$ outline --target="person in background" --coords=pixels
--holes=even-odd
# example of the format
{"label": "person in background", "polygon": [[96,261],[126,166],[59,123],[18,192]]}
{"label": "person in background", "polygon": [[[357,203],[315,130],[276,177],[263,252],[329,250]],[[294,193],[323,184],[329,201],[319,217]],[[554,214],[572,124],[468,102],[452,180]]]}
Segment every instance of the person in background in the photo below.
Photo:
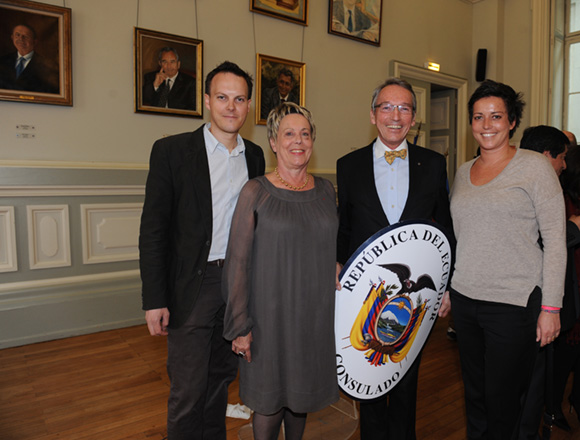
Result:
{"label": "person in background", "polygon": [[[519,440],[539,440],[539,428],[542,418],[544,406],[544,395],[546,380],[546,366],[548,351],[545,346],[538,352],[529,389],[525,401],[520,425]],[[520,142],[520,148],[535,151],[547,157],[558,177],[566,167],[565,159],[569,141],[565,134],[557,128],[543,125],[526,128]],[[564,306],[560,313],[562,332],[565,328],[563,316],[565,311]],[[559,423],[558,419],[555,423]]]}
{"label": "person in background", "polygon": [[562,332],[555,342],[554,347],[554,424],[565,431],[571,430],[562,410],[562,404],[566,385],[570,371],[574,373],[573,387],[569,396],[570,412],[574,409],[580,421],[580,292],[579,287],[580,271],[580,149],[577,145],[572,144],[566,158],[567,167],[563,172],[560,179],[564,192],[568,220],[567,225],[567,235],[568,255],[565,285],[565,293],[562,312]]}
{"label": "person in background", "polygon": [[277,165],[273,172],[249,181],[242,190],[233,218],[224,271],[224,292],[227,302],[224,324],[224,337],[232,342],[232,351],[240,356],[240,396],[244,403],[254,411],[253,428],[255,440],[276,440],[283,420],[286,440],[301,440],[305,426],[307,413],[318,411],[338,400],[334,334],[334,308],[337,271],[335,256],[338,223],[334,187],[329,181],[310,175],[307,169],[312,153],[316,132],[312,116],[308,110],[293,103],[283,103],[270,112],[267,123],[268,140],[277,160]]}
{"label": "person in background", "polygon": [[222,336],[225,305],[221,294],[222,274],[232,215],[241,187],[250,179],[264,173],[265,163],[262,148],[238,135],[250,110],[252,78],[237,65],[226,61],[211,71],[206,78],[205,104],[210,113],[210,122],[192,132],[167,137],[156,141],[152,149],[140,230],[139,244],[143,307],[150,335],[168,336],[167,370],[171,384],[168,406],[167,428],[168,440],[226,440],[225,417],[228,395],[228,386],[237,375],[237,359]]}

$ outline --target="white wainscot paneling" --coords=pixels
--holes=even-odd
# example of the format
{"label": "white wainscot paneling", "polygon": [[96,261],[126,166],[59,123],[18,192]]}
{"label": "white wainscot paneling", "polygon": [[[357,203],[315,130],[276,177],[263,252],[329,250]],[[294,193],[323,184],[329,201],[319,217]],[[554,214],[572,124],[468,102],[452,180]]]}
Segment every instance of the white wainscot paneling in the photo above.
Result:
{"label": "white wainscot paneling", "polygon": [[69,214],[68,205],[27,205],[28,240],[30,269],[40,269],[57,267],[70,266],[71,264],[69,221]]}
{"label": "white wainscot paneling", "polygon": [[82,232],[83,260],[84,264],[137,260],[139,256],[138,249],[139,227],[143,203],[113,203],[109,204],[81,204]]}
{"label": "white wainscot paneling", "polygon": [[16,243],[15,232],[14,207],[10,206],[0,206],[0,272],[10,272],[17,271]]}

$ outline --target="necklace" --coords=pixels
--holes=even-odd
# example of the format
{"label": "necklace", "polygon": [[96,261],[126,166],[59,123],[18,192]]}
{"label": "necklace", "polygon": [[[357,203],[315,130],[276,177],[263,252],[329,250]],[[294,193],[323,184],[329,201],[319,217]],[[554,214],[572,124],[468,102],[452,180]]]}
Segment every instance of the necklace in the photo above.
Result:
{"label": "necklace", "polygon": [[298,191],[304,188],[305,188],[309,181],[309,175],[307,174],[305,182],[300,186],[294,186],[285,181],[280,175],[278,171],[278,167],[276,167],[274,171],[278,179],[287,187],[293,190]]}

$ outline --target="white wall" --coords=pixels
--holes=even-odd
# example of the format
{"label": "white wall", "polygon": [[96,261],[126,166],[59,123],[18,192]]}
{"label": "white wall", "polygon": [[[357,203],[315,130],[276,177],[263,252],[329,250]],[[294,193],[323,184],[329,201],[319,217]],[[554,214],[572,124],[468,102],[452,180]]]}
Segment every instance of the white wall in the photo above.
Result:
{"label": "white wall", "polygon": [[[204,121],[196,119],[134,113],[133,54],[133,26],[197,38],[204,41],[204,75],[223,60],[233,60],[255,76],[256,53],[306,62],[306,104],[313,112],[318,128],[316,151],[311,170],[333,173],[336,159],[351,150],[367,143],[376,135],[368,117],[370,96],[374,87],[389,75],[389,64],[393,59],[422,67],[427,60],[438,61],[445,73],[473,80],[476,47],[486,47],[472,42],[472,28],[484,30],[489,24],[494,34],[493,16],[481,22],[473,19],[473,11],[480,5],[500,0],[486,0],[474,6],[461,0],[407,0],[402,2],[384,1],[381,48],[327,34],[328,0],[309,0],[309,23],[307,27],[249,12],[249,0],[98,0],[66,0],[66,6],[72,8],[73,70],[73,108],[23,103],[0,102],[0,159],[4,164],[37,161],[100,162],[146,166],[152,142],[161,136],[195,129]],[[254,125],[253,108],[242,134],[267,148],[265,127]],[[37,128],[36,139],[16,139],[16,124],[34,124]],[[45,3],[62,6],[64,2],[52,0]],[[526,0],[513,0],[519,4]]]}

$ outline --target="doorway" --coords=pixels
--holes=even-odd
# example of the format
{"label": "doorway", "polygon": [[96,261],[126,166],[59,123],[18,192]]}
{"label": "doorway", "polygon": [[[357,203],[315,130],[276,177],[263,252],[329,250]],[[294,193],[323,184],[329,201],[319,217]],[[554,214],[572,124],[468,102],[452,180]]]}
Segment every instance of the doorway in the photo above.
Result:
{"label": "doorway", "polygon": [[424,147],[432,149],[444,155],[447,161],[449,184],[451,186],[458,167],[467,160],[467,129],[468,125],[467,104],[467,89],[468,83],[466,79],[457,77],[394,61],[393,66],[393,75],[405,79],[412,84],[417,96],[417,107],[416,124],[410,132],[408,140]]}

